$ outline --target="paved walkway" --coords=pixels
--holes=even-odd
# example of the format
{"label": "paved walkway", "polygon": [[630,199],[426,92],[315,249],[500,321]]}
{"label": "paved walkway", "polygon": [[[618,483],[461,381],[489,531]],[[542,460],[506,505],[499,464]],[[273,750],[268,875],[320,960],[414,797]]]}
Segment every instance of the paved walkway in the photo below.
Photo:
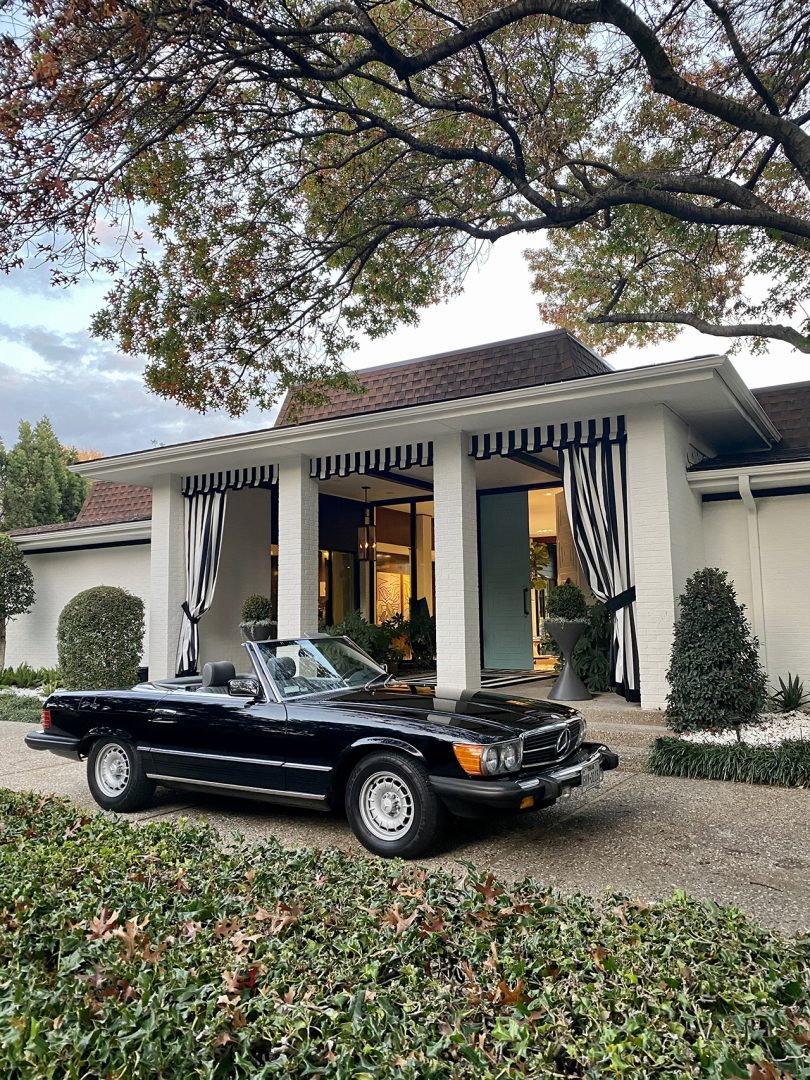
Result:
{"label": "paved walkway", "polygon": [[[612,890],[644,899],[658,898],[677,888],[742,908],[766,924],[789,933],[810,932],[810,791],[655,777],[644,773],[621,770],[608,774],[599,792],[560,801],[554,808],[519,818],[488,822],[454,821],[451,837],[426,865],[454,867],[463,859],[510,879],[531,875],[563,890],[600,894]],[[336,816],[158,789],[155,805],[136,819],[203,817],[225,833],[236,828],[251,837],[275,835],[283,844],[358,847],[344,819]],[[28,726],[0,722],[0,787],[66,795],[83,807],[95,808],[86,786],[84,765],[26,749],[22,741]],[[646,738],[642,723],[627,731],[627,739]]]}

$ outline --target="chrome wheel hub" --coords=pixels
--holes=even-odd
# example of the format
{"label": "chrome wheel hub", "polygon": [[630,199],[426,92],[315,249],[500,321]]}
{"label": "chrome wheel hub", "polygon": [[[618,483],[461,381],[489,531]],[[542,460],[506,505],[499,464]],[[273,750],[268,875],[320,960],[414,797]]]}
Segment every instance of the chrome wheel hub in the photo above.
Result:
{"label": "chrome wheel hub", "polygon": [[130,769],[129,760],[126,753],[122,747],[116,744],[109,744],[102,749],[95,762],[95,778],[99,788],[106,797],[117,798],[126,790],[130,776]]}
{"label": "chrome wheel hub", "polygon": [[366,779],[361,788],[359,803],[360,816],[367,829],[378,839],[393,841],[402,837],[411,827],[414,821],[415,811],[413,794],[405,781],[395,774],[382,771],[373,774]]}

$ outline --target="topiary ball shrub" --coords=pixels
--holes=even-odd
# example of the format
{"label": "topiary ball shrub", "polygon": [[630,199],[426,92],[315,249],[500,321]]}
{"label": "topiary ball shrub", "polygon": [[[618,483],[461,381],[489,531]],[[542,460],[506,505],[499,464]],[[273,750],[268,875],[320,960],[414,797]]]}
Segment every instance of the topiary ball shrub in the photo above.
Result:
{"label": "topiary ball shrub", "polygon": [[588,606],[583,591],[575,584],[567,579],[565,583],[550,590],[546,603],[546,617],[551,620],[564,621],[584,621],[588,619]]}
{"label": "topiary ball shrub", "polygon": [[98,586],[79,593],[66,604],[59,617],[57,632],[57,646],[63,685],[67,689],[114,689],[130,687],[138,681],[138,669],[143,651],[144,629],[144,604],[140,598],[121,588],[109,586]]}
{"label": "topiary ball shrub", "polygon": [[242,621],[246,623],[269,621],[274,621],[273,605],[270,599],[264,596],[257,594],[246,597],[242,607]]}
{"label": "topiary ball shrub", "polygon": [[758,641],[752,636],[743,605],[737,601],[735,589],[726,572],[715,568],[707,568],[696,572],[687,580],[685,593],[680,597],[680,613],[675,625],[671,662],[667,677],[670,685],[666,717],[668,726],[677,732],[707,729],[723,730],[756,720],[766,701],[766,676],[758,658]]}

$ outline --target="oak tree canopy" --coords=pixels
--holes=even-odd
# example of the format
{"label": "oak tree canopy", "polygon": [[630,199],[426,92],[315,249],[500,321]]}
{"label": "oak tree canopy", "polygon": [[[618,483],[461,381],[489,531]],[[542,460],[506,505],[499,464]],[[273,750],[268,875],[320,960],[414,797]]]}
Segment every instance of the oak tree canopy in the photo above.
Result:
{"label": "oak tree canopy", "polygon": [[116,280],[93,330],[146,357],[146,380],[154,391],[199,409],[218,404],[237,414],[252,400],[266,406],[290,385],[306,382],[311,395],[349,380],[339,361],[358,332],[379,336],[456,291],[482,247],[511,233],[525,234],[542,319],[571,328],[601,350],[670,338],[684,325],[763,348],[774,338],[810,353],[810,315],[804,305],[810,277],[810,9],[804,0],[362,0],[5,0],[0,55],[0,269],[31,259],[49,262],[57,285],[102,269]]}

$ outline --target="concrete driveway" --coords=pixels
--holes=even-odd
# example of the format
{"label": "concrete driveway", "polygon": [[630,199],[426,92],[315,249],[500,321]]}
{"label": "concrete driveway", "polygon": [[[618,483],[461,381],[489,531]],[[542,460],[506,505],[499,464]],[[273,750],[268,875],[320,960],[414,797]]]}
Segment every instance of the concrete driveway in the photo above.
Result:
{"label": "concrete driveway", "polygon": [[[507,880],[530,875],[564,891],[581,891],[596,895],[614,891],[649,900],[678,889],[740,907],[767,925],[789,933],[810,932],[810,791],[664,778],[618,770],[607,775],[599,792],[561,801],[554,808],[520,818],[488,822],[455,821],[444,847],[424,864],[454,868],[460,860],[469,861]],[[184,817],[204,819],[225,833],[236,829],[251,837],[274,836],[287,845],[359,847],[342,817],[203,795],[193,797],[159,788],[151,810],[131,817],[138,820]],[[84,808],[97,809],[85,785],[85,766],[24,747],[25,725],[0,721],[0,787],[65,795]]]}

